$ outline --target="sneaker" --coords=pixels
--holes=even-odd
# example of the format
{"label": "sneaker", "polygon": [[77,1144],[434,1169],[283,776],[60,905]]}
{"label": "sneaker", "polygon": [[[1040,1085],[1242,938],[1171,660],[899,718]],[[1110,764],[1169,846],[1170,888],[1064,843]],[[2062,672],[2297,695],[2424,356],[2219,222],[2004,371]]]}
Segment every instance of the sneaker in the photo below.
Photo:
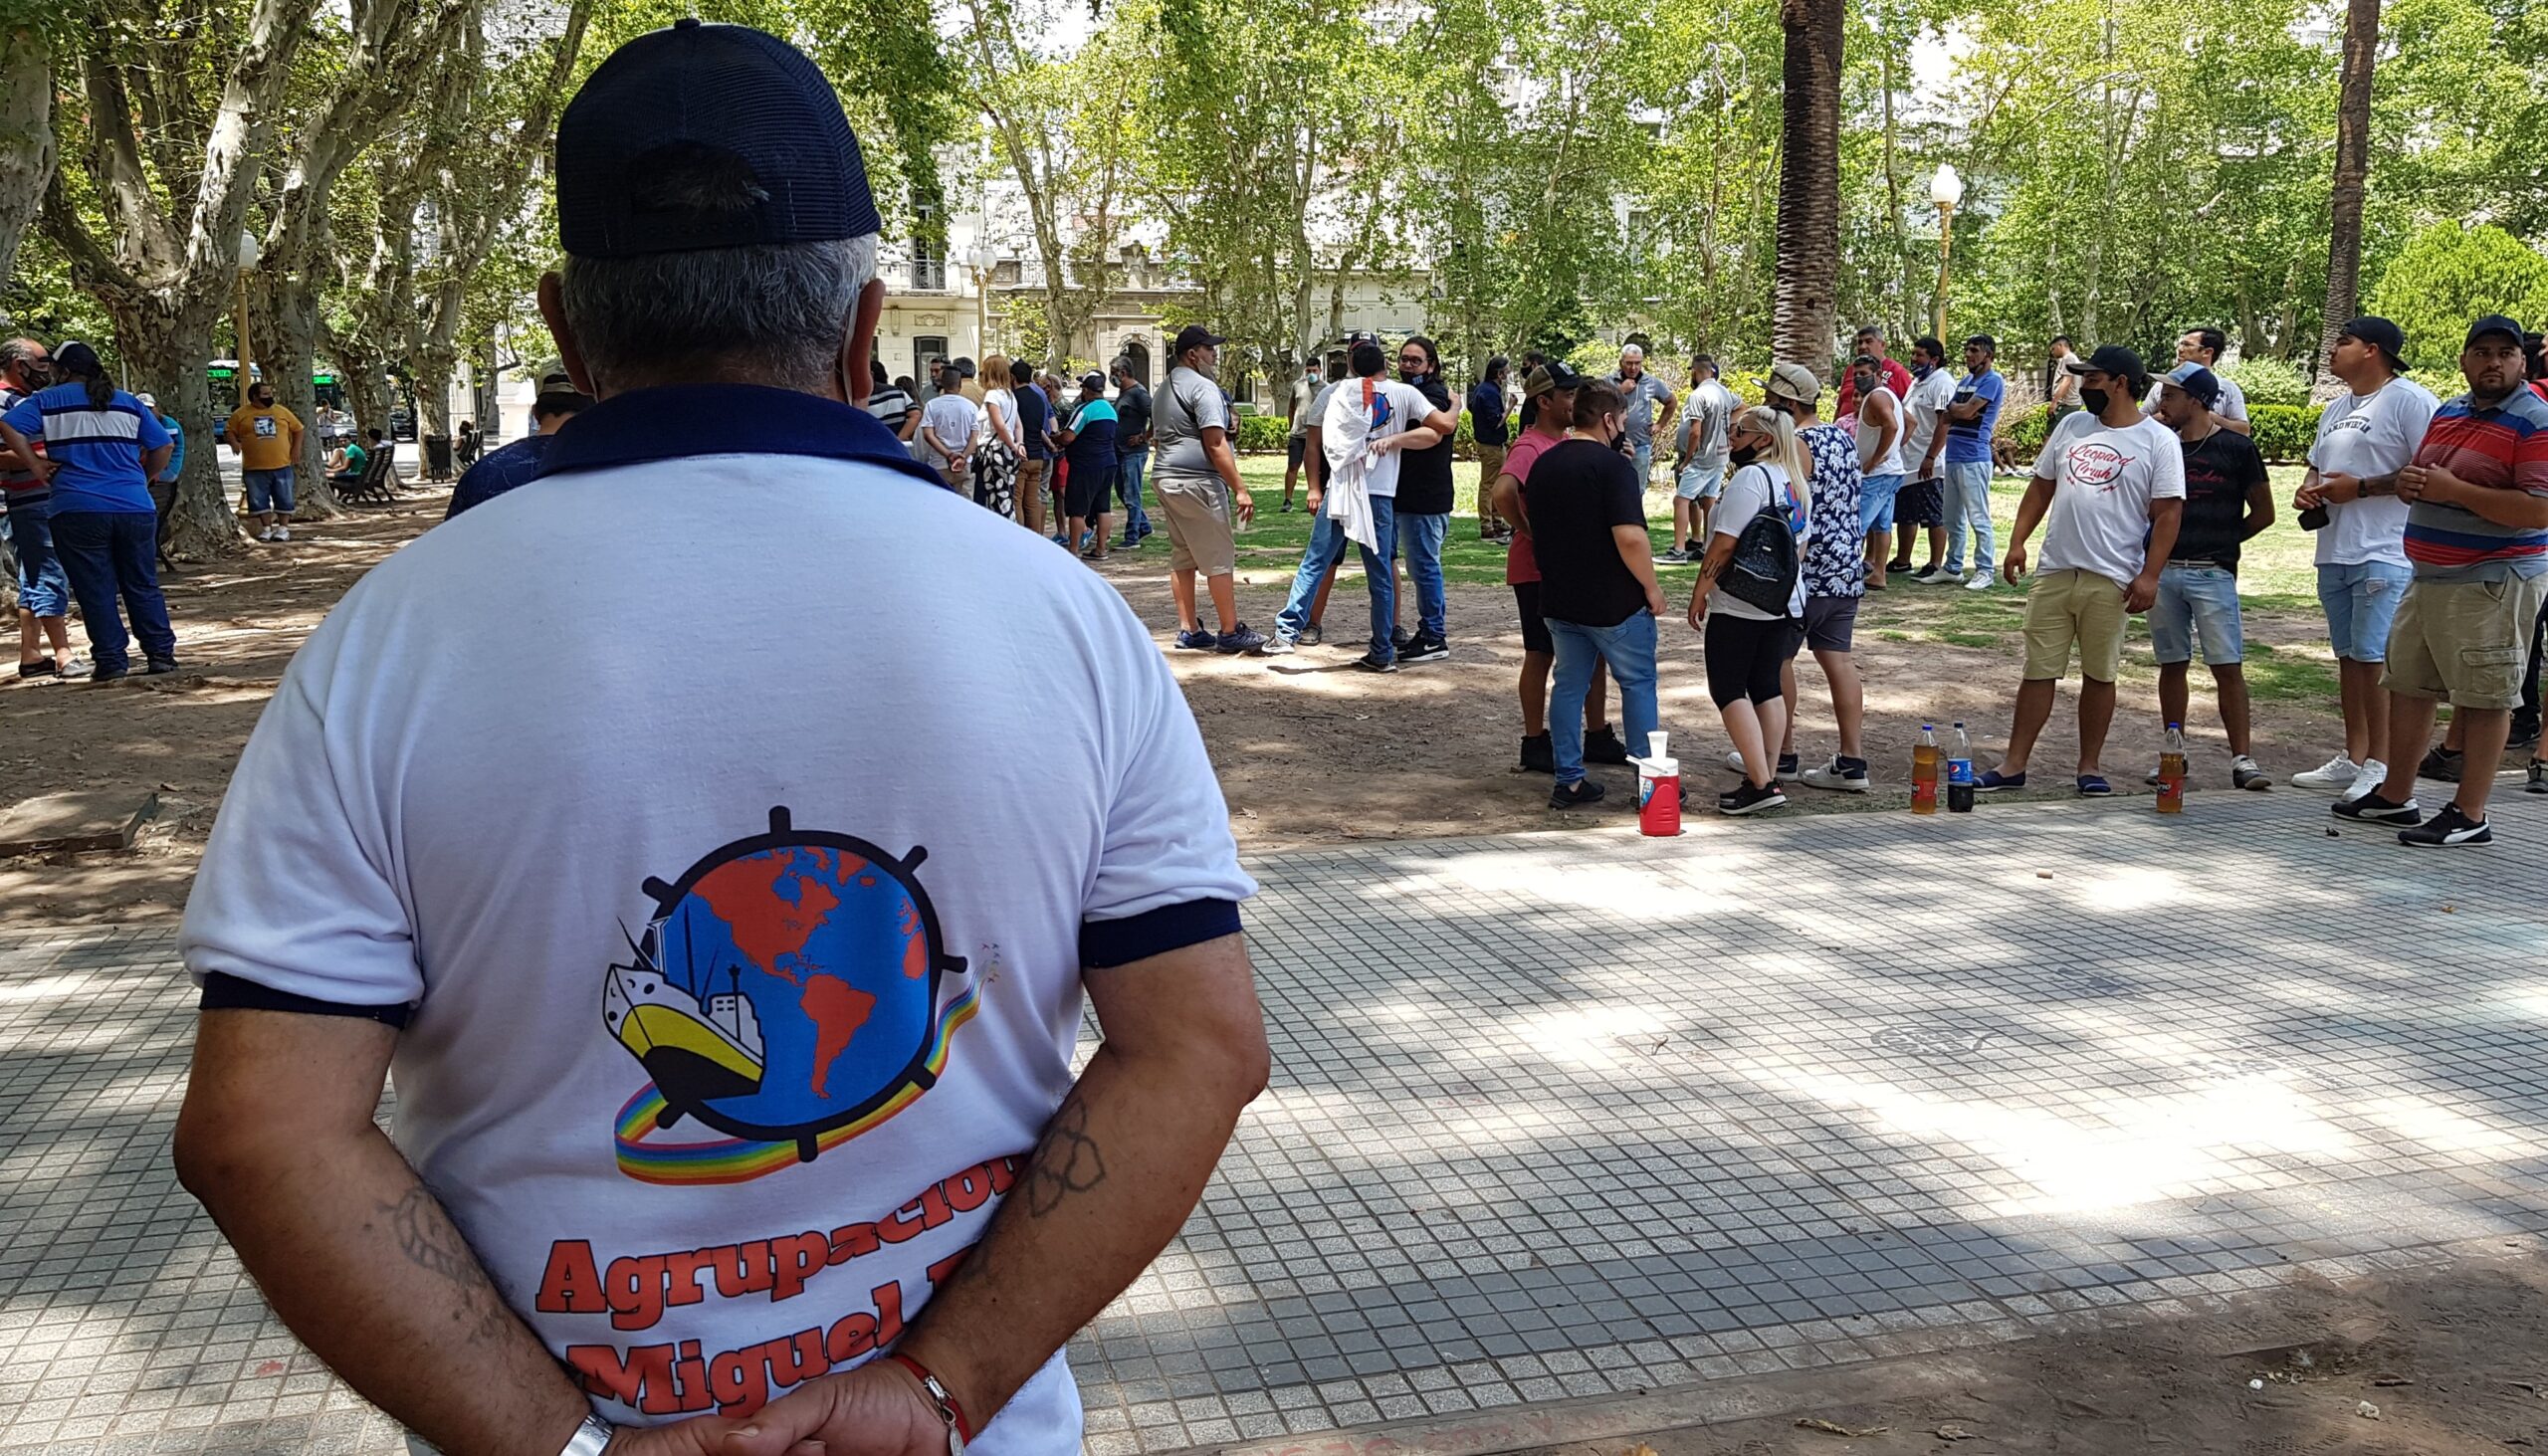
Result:
{"label": "sneaker", "polygon": [[165,675],[177,673],[182,670],[180,663],[173,659],[162,659],[154,658],[147,661],[144,675]]}
{"label": "sneaker", "polygon": [[1960,572],[1952,571],[1941,565],[1923,569],[1911,578],[1916,584],[1929,585],[1941,585],[1959,583],[1963,578]]}
{"label": "sneaker", "polygon": [[1279,631],[1275,634],[1265,638],[1251,651],[1255,656],[1270,656],[1289,655],[1295,651],[1295,644],[1293,639],[1284,635]]}
{"label": "sneaker", "polygon": [[2234,755],[2231,762],[2231,776],[2233,787],[2243,790],[2267,791],[2272,785],[2272,780],[2250,755]]}
{"label": "sneaker", "polygon": [[1584,742],[1584,761],[1588,763],[1614,764],[1625,764],[1630,761],[1628,751],[1611,725],[1606,724],[1587,733]]}
{"label": "sneaker", "polygon": [[1431,662],[1445,659],[1450,655],[1447,643],[1443,638],[1427,633],[1419,633],[1406,643],[1400,653],[1400,661],[1410,663]]}
{"label": "sneaker", "polygon": [[1553,743],[1549,732],[1536,735],[1527,735],[1521,738],[1518,765],[1519,770],[1546,773],[1554,773]]}
{"label": "sneaker", "polygon": [[2389,823],[2403,825],[2418,825],[2424,817],[2417,801],[2412,798],[2402,803],[2386,800],[2374,792],[2358,798],[2340,801],[2331,808],[2334,816],[2358,822]]}
{"label": "sneaker", "polygon": [[1365,654],[1353,661],[1352,666],[1361,671],[1378,674],[1393,674],[1399,670],[1395,660],[1380,658],[1368,649]]}
{"label": "sneaker", "polygon": [[1413,640],[1413,636],[1400,628],[1392,627],[1390,638],[1395,655],[1400,659],[1404,659]]}
{"label": "sneaker", "polygon": [[1300,646],[1314,647],[1323,644],[1323,627],[1317,623],[1311,623],[1303,629],[1297,640]]}
{"label": "sneaker", "polygon": [[1788,800],[1776,783],[1766,786],[1755,786],[1747,780],[1734,788],[1723,792],[1718,797],[1719,813],[1730,816],[1740,816],[1787,806]]}
{"label": "sneaker", "polygon": [[1234,655],[1254,652],[1265,644],[1266,639],[1241,621],[1229,631],[1218,635],[1215,650],[1223,655]]}
{"label": "sneaker", "polygon": [[1125,549],[1131,549],[1138,548],[1142,543],[1141,537],[1127,533],[1126,535],[1117,539],[1114,543],[1116,548]]}
{"label": "sneaker", "polygon": [[1885,569],[1888,575],[1898,574],[1909,575],[1912,571],[1912,562],[1907,559],[1887,561]]}
{"label": "sneaker", "polygon": [[101,683],[118,680],[128,676],[130,671],[128,665],[111,668],[96,667],[88,674],[88,680],[94,683]]}
{"label": "sneaker", "polygon": [[1698,558],[1687,547],[1674,547],[1663,552],[1658,559],[1665,564],[1686,564]]}
{"label": "sneaker", "polygon": [[88,678],[93,670],[88,660],[76,657],[61,665],[57,675],[64,680],[80,680]]}
{"label": "sneaker", "polygon": [[2296,786],[2310,789],[2340,791],[2349,787],[2361,776],[2362,769],[2343,753],[2339,753],[2319,768],[2303,771],[2294,775],[2291,782]]}
{"label": "sneaker", "polygon": [[1992,589],[1995,583],[1992,573],[1978,570],[1964,584],[1966,589],[1974,591],[1984,591]]}
{"label": "sneaker", "polygon": [[259,543],[273,542],[275,528],[271,526],[261,527],[255,538]]}
{"label": "sneaker", "polygon": [[1551,808],[1570,808],[1593,804],[1604,798],[1606,792],[1602,785],[1588,778],[1571,785],[1559,785],[1553,789],[1549,802]]}
{"label": "sneaker", "polygon": [[2527,774],[2525,793],[2548,795],[2548,763],[2534,757],[2526,764]]}
{"label": "sneaker", "polygon": [[289,542],[292,538],[289,526],[279,525],[274,532],[273,539],[278,542]]}
{"label": "sneaker", "polygon": [[2465,845],[2486,845],[2492,842],[2491,828],[2487,822],[2468,820],[2454,802],[2447,804],[2428,822],[2402,831],[2397,835],[2400,844],[2415,847],[2451,847]]}
{"label": "sneaker", "polygon": [[2456,783],[2459,779],[2465,754],[2438,745],[2429,750],[2419,762],[2417,775],[2421,778]]}
{"label": "sneaker", "polygon": [[1842,757],[1835,755],[1824,764],[1804,770],[1800,779],[1805,786],[1850,793],[1867,793],[1871,786],[1864,759]]}
{"label": "sneaker", "polygon": [[[1801,782],[1800,759],[1797,754],[1782,754],[1777,757],[1774,775],[1774,782]],[[1748,778],[1748,771],[1741,753],[1736,750],[1728,750],[1724,760],[1729,770]]]}
{"label": "sneaker", "polygon": [[2368,759],[2362,764],[2360,773],[2355,782],[2344,790],[2339,797],[2349,801],[2363,797],[2373,792],[2385,781],[2388,771],[2385,763],[2376,759]]}
{"label": "sneaker", "polygon": [[1294,510],[1294,504],[1291,500],[1287,499],[1281,503],[1278,514],[1291,515]]}
{"label": "sneaker", "polygon": [[1996,769],[1984,772],[1975,783],[1976,791],[1982,793],[2022,790],[2026,787],[2027,775],[2022,772],[2013,775],[2005,775]]}
{"label": "sneaker", "polygon": [[1213,633],[1199,629],[1188,631],[1180,631],[1175,640],[1175,647],[1181,650],[1208,651],[1215,648],[1217,640]]}
{"label": "sneaker", "polygon": [[2511,730],[2507,743],[2507,749],[2535,748],[2538,744],[2542,735],[2537,725],[2526,726],[2516,725]]}

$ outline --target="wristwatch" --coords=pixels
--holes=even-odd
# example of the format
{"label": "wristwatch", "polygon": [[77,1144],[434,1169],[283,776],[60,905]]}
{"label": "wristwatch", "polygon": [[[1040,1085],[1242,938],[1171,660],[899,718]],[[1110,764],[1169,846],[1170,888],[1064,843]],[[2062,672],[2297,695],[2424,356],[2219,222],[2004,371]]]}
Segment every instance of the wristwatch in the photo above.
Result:
{"label": "wristwatch", "polygon": [[596,1415],[587,1414],[562,1448],[558,1456],[602,1456],[618,1429],[610,1422]]}

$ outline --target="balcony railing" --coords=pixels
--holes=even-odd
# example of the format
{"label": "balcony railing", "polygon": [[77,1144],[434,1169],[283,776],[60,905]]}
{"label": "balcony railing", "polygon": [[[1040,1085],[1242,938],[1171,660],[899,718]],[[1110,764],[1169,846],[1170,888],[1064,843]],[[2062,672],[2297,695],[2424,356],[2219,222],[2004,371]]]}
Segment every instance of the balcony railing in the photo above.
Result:
{"label": "balcony railing", "polygon": [[915,259],[909,266],[910,285],[913,292],[944,292],[949,290],[948,267],[945,259]]}

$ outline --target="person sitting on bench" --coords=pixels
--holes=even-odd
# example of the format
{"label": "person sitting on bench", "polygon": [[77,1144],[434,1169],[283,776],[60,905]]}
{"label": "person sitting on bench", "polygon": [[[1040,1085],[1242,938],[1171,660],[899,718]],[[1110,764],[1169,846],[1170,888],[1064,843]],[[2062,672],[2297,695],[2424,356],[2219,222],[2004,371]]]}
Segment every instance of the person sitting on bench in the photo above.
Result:
{"label": "person sitting on bench", "polygon": [[377,427],[366,431],[371,448],[348,440],[334,455],[329,464],[328,482],[331,487],[348,487],[360,483],[370,460],[371,453],[380,447],[381,431]]}

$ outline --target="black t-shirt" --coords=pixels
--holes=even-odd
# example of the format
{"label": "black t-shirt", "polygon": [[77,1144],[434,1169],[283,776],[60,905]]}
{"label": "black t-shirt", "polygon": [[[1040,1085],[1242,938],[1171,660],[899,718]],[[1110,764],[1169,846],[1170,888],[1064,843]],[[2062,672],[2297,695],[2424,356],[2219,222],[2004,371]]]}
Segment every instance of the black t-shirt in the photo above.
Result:
{"label": "black t-shirt", "polygon": [[1613,627],[1646,607],[1644,587],[1623,562],[1612,529],[1619,525],[1645,526],[1643,492],[1631,461],[1597,443],[1571,439],[1548,449],[1532,466],[1525,488],[1525,502],[1542,582],[1542,612],[1549,618],[1594,627]]}
{"label": "black t-shirt", "polygon": [[1137,383],[1123,387],[1115,402],[1118,418],[1118,454],[1128,457],[1149,450],[1150,442],[1137,439],[1153,429],[1153,398],[1150,390]]}
{"label": "black t-shirt", "polygon": [[[1398,515],[1449,515],[1454,505],[1453,466],[1454,441],[1447,439],[1425,450],[1405,452],[1401,462],[1394,509]],[[1427,375],[1414,385],[1436,409],[1447,410],[1453,408],[1450,394],[1438,375]]]}
{"label": "black t-shirt", "polygon": [[2240,534],[2250,489],[2267,480],[2266,470],[2250,437],[2220,428],[2201,441],[2183,444],[2187,497],[2171,560],[2216,562],[2234,571],[2240,557]]}
{"label": "black t-shirt", "polygon": [[1031,386],[1018,386],[1012,392],[1018,415],[1018,431],[1027,459],[1050,459],[1051,447],[1045,442],[1044,435],[1049,409],[1041,391]]}

